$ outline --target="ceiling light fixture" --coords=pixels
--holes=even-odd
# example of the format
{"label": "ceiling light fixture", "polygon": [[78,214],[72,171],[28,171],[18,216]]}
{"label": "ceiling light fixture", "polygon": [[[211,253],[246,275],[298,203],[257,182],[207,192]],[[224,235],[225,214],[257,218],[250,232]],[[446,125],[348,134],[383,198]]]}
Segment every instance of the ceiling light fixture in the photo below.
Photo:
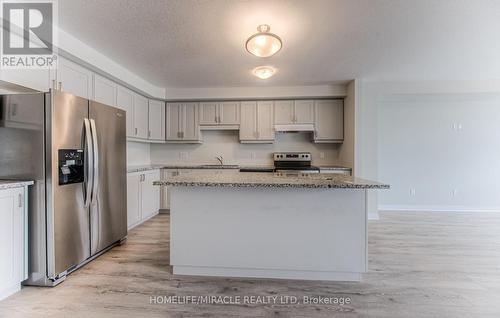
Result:
{"label": "ceiling light fixture", "polygon": [[253,35],[247,40],[246,44],[246,48],[248,52],[256,56],[261,57],[268,57],[272,56],[278,52],[282,47],[282,41],[277,35],[270,33],[270,26],[266,24],[261,24],[263,25],[259,25],[257,29],[259,32]]}
{"label": "ceiling light fixture", "polygon": [[270,66],[260,66],[253,69],[253,74],[259,78],[262,79],[267,79],[271,77],[276,73],[276,69],[274,67]]}

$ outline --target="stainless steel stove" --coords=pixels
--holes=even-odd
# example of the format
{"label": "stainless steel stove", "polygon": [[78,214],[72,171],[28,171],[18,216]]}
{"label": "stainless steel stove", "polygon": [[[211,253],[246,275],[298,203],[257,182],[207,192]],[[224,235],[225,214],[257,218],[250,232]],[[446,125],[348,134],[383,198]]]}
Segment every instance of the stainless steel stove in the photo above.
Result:
{"label": "stainless steel stove", "polygon": [[319,173],[320,169],[318,167],[312,166],[312,158],[311,153],[307,152],[277,152],[273,154],[274,162],[274,168],[275,172],[280,172],[311,173]]}

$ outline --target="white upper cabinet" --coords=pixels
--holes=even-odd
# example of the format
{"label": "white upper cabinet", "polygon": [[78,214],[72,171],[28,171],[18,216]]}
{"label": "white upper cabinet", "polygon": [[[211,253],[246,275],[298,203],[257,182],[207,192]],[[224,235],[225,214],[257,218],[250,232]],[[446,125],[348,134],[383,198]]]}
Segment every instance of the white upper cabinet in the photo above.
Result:
{"label": "white upper cabinet", "polygon": [[222,129],[226,127],[231,127],[233,128],[240,124],[240,102],[234,101],[229,102],[201,102],[199,105],[199,110],[200,126],[206,126],[219,127]]}
{"label": "white upper cabinet", "polygon": [[58,63],[57,73],[56,76],[57,88],[61,89],[62,91],[70,93],[74,95],[89,99],[93,98],[92,72],[89,70],[77,64],[65,59],[60,57]]}
{"label": "white upper cabinet", "polygon": [[238,125],[240,122],[240,102],[233,101],[231,102],[225,102],[219,103],[218,122],[222,125]]}
{"label": "white upper cabinet", "polygon": [[269,141],[273,142],[275,137],[274,124],[274,112],[273,101],[258,101],[257,104],[257,139],[261,141]]}
{"label": "white upper cabinet", "polygon": [[294,124],[314,124],[314,100],[280,100],[275,102],[275,124],[279,125]]}
{"label": "white upper cabinet", "polygon": [[333,100],[315,100],[315,124],[314,141],[320,143],[341,143],[344,138],[344,124],[343,101],[343,100],[337,99]]}
{"label": "white upper cabinet", "polygon": [[289,124],[293,123],[294,119],[294,101],[292,100],[278,100],[280,101],[275,101],[275,124]]}
{"label": "white upper cabinet", "polygon": [[181,140],[181,129],[180,122],[181,124],[182,104],[180,103],[167,103],[166,110],[166,140],[171,141],[176,141]]}
{"label": "white upper cabinet", "polygon": [[93,100],[97,101],[97,102],[111,106],[117,106],[117,84],[112,81],[101,76],[97,74],[93,74],[93,91],[94,95]]}
{"label": "white upper cabinet", "polygon": [[257,139],[257,102],[251,101],[241,102],[241,111],[240,136],[240,141],[242,142],[253,141]]}
{"label": "white upper cabinet", "polygon": [[198,103],[187,103],[183,105],[182,127],[182,139],[189,141],[198,141],[199,139],[198,111]]}
{"label": "white upper cabinet", "polygon": [[167,141],[188,142],[199,142],[200,138],[199,127],[199,120],[198,115],[199,107],[199,103],[167,103],[166,109],[167,115],[167,132],[166,139]]}
{"label": "white upper cabinet", "polygon": [[148,103],[148,99],[138,94],[134,94],[134,137],[141,139],[148,139],[149,129],[148,125],[149,125]]}
{"label": "white upper cabinet", "polygon": [[200,125],[217,125],[218,123],[218,103],[216,102],[200,102],[199,107]]}
{"label": "white upper cabinet", "polygon": [[44,92],[48,91],[51,86],[51,71],[47,69],[33,70],[2,69],[0,72],[0,80],[32,89]]}
{"label": "white upper cabinet", "polygon": [[313,124],[314,122],[314,101],[312,100],[296,100],[294,103],[294,122],[297,124]]}
{"label": "white upper cabinet", "polygon": [[149,139],[156,141],[165,141],[165,103],[161,101],[155,100],[149,100]]}
{"label": "white upper cabinet", "polygon": [[134,114],[134,93],[130,90],[118,85],[117,89],[116,106],[122,110],[126,111],[126,125],[127,137],[135,137]]}
{"label": "white upper cabinet", "polygon": [[240,135],[240,141],[243,143],[272,143],[275,137],[274,124],[274,108],[273,101],[259,101],[257,102],[241,102],[241,112]]}

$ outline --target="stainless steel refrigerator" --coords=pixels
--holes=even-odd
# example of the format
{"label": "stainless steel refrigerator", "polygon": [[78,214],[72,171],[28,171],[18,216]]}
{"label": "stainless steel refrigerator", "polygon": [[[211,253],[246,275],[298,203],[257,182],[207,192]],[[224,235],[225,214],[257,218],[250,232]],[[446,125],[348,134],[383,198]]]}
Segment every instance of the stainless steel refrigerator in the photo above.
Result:
{"label": "stainless steel refrigerator", "polygon": [[36,182],[30,190],[29,205],[29,277],[25,284],[34,285],[53,286],[63,281],[68,274],[124,240],[127,234],[126,177],[126,113],[119,109],[55,90],[47,93],[0,95],[0,179],[28,179]]}

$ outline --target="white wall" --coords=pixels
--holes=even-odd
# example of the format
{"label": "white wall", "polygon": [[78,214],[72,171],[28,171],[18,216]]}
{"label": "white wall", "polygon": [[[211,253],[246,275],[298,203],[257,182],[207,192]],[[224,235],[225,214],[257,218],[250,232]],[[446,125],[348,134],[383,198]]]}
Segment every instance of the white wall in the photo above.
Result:
{"label": "white wall", "polygon": [[379,126],[378,135],[378,175],[380,180],[390,183],[392,187],[390,191],[381,191],[379,195],[379,205],[386,208],[445,210],[500,210],[500,94],[419,94],[417,95],[392,95],[378,101]]}
{"label": "white wall", "polygon": [[147,165],[151,164],[150,153],[150,144],[146,143],[136,142],[127,142],[127,166],[140,165]]}
{"label": "white wall", "polygon": [[[277,133],[275,144],[239,144],[239,135],[237,131],[203,131],[204,144],[151,144],[151,162],[154,164],[214,164],[218,163],[214,157],[220,155],[222,155],[226,164],[236,164],[252,166],[259,165],[273,165],[272,153],[276,151],[308,151],[312,153],[313,159],[313,164],[320,165],[332,165],[339,164],[338,151],[339,146],[334,144],[315,144],[310,141],[311,137],[310,133]],[[322,152],[324,155],[324,159],[320,158]],[[182,156],[187,155],[187,158]]]}
{"label": "white wall", "polygon": [[[357,108],[356,143],[355,147],[356,155],[355,162],[356,176],[390,183],[393,189],[373,192],[368,201],[369,213],[376,213],[379,207],[378,198],[382,199],[380,209],[434,210],[498,210],[500,203],[493,198],[498,192],[498,188],[491,188],[494,184],[488,173],[494,175],[496,170],[496,161],[500,154],[493,149],[499,149],[494,138],[498,132],[491,126],[495,118],[499,118],[494,106],[500,104],[500,80],[485,81],[368,82],[362,81],[360,87],[360,101]],[[438,145],[420,141],[421,134],[425,134],[437,123],[427,122],[426,112],[436,112],[441,118],[442,126],[450,130],[433,130],[436,140],[446,141],[455,121],[459,122],[474,118],[473,122],[467,124],[467,129],[462,128],[460,136],[464,138],[457,151],[449,144]],[[471,164],[457,161],[445,156],[445,151],[454,151],[455,156],[466,158]],[[433,190],[440,192],[439,196],[431,197],[423,193]],[[394,139],[390,143],[382,142],[399,136],[403,138],[396,145]],[[412,148],[410,154],[404,154],[413,143],[419,151]],[[410,196],[410,186],[424,190],[415,189],[415,196]],[[388,104],[400,103],[403,110]],[[482,130],[489,126],[489,138]],[[405,121],[408,125],[397,124],[393,121]],[[455,177],[450,179],[449,175],[452,168]],[[419,104],[419,107],[411,108],[409,104]],[[475,188],[466,185],[471,183],[476,184]],[[457,189],[456,195],[452,197],[453,189]],[[477,186],[478,182],[489,186]],[[483,138],[473,141],[474,136]],[[432,157],[428,162],[421,159]],[[422,187],[424,179],[427,187]]]}

